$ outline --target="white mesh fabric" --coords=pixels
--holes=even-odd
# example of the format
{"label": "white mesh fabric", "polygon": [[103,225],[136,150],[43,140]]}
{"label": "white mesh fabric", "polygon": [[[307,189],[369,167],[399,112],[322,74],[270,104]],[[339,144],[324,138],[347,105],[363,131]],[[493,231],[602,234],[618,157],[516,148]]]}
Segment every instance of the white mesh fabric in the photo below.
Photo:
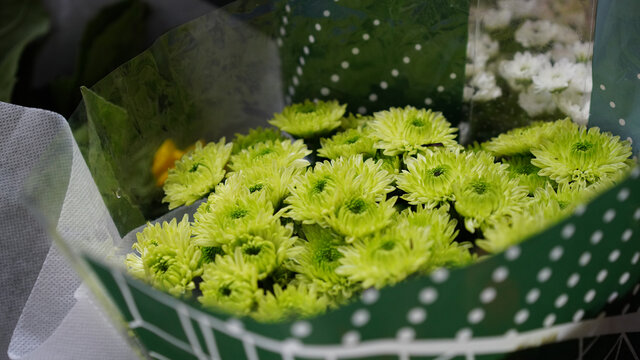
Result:
{"label": "white mesh fabric", "polygon": [[60,173],[46,174],[47,179],[38,179],[30,174],[53,140],[62,138],[66,140],[71,151],[63,156],[72,156],[70,179],[56,228],[59,234],[72,246],[81,246],[97,254],[104,254],[113,248],[112,238],[118,239],[116,230],[80,152],[72,137],[65,119],[55,113],[0,103],[0,176],[0,223],[3,229],[0,256],[2,267],[0,285],[4,291],[0,292],[0,317],[3,325],[0,329],[2,351],[0,359],[4,359],[11,334],[15,330],[8,348],[10,359],[128,359],[136,357],[124,339],[86,295],[73,297],[81,282],[57,247],[52,247],[42,228],[20,201],[19,194],[26,181],[52,181],[51,176],[69,177],[68,169],[60,168]]}

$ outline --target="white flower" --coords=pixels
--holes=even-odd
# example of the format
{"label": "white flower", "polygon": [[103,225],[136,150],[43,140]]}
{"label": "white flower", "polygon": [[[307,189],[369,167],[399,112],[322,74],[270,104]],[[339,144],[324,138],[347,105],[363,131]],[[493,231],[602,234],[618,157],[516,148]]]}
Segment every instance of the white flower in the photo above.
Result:
{"label": "white flower", "polygon": [[464,102],[470,102],[474,93],[474,88],[473,88],[469,86],[464,86],[463,93],[463,98]]}
{"label": "white flower", "polygon": [[574,122],[582,125],[586,125],[589,117],[590,103],[590,98],[589,94],[584,94],[570,90],[568,90],[561,93],[553,95],[553,99],[560,111],[566,115],[571,117]]}
{"label": "white flower", "polygon": [[592,81],[592,69],[590,63],[578,63],[574,65],[574,74],[569,83],[569,89],[576,92],[581,93],[591,93],[593,84]]}
{"label": "white flower", "polygon": [[536,10],[540,5],[537,0],[498,0],[498,7],[502,10],[507,10],[511,11],[513,18],[529,17],[534,14]]}
{"label": "white flower", "polygon": [[519,94],[518,99],[518,103],[521,108],[525,110],[529,116],[533,117],[547,113],[551,113],[555,110],[556,106],[554,102],[551,94],[547,92],[537,92],[530,88],[528,90]]}
{"label": "white flower", "polygon": [[501,76],[506,79],[511,87],[516,90],[524,90],[532,81],[532,77],[540,71],[543,67],[550,66],[550,61],[548,55],[542,54],[533,55],[529,52],[522,53],[518,52],[515,55],[513,60],[507,61],[502,61],[500,64],[499,71]]}
{"label": "white flower", "polygon": [[479,32],[472,36],[467,45],[467,58],[472,60],[479,57],[489,59],[497,54],[499,50],[499,45],[498,41],[493,40],[488,34]]}
{"label": "white flower", "polygon": [[532,77],[534,87],[537,92],[548,92],[555,93],[564,90],[569,87],[569,82],[576,76],[576,64],[566,59],[563,59],[553,65],[546,66],[539,70],[537,74]]}
{"label": "white flower", "polygon": [[555,35],[553,39],[555,41],[567,44],[571,44],[575,42],[579,41],[579,36],[575,30],[568,26],[556,24],[554,22],[553,26]]}
{"label": "white flower", "polygon": [[484,71],[487,63],[489,59],[497,54],[499,49],[499,42],[492,40],[490,36],[484,33],[476,33],[467,44],[467,62],[465,72],[467,77],[471,77],[480,72]]}
{"label": "white flower", "polygon": [[583,42],[577,41],[567,46],[567,48],[572,54],[577,62],[582,62],[586,63],[592,58],[593,50],[593,42]]}
{"label": "white flower", "polygon": [[558,26],[555,24],[547,20],[541,20],[535,21],[527,20],[521,25],[515,33],[515,37],[516,41],[526,48],[535,47],[542,47],[548,44],[558,36]]}
{"label": "white flower", "polygon": [[510,23],[513,15],[511,10],[507,9],[488,9],[483,13],[482,18],[482,22],[485,28],[486,29],[491,31],[501,29],[507,27]]}
{"label": "white flower", "polygon": [[549,54],[551,59],[555,62],[557,62],[563,59],[568,59],[573,60],[574,58],[573,52],[563,44],[559,43],[554,43],[552,49],[547,53]]}
{"label": "white flower", "polygon": [[484,101],[488,101],[501,96],[502,92],[501,88],[497,86],[495,77],[493,73],[485,72],[481,72],[472,77],[470,82],[470,86],[466,86],[463,93],[465,100]]}
{"label": "white flower", "polygon": [[467,63],[465,66],[465,74],[467,78],[473,77],[476,74],[480,72],[485,71],[485,68],[486,60],[484,61],[480,61],[472,63]]}

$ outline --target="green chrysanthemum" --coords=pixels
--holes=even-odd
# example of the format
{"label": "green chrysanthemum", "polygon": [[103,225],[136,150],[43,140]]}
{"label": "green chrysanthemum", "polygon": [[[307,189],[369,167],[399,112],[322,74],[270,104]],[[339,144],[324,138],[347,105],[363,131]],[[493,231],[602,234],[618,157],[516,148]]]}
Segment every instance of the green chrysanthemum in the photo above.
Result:
{"label": "green chrysanthemum", "polygon": [[403,170],[401,174],[397,177],[397,187],[407,193],[401,197],[413,205],[424,204],[429,208],[433,208],[449,201],[453,200],[453,183],[456,182],[461,174],[461,166],[465,157],[458,152],[443,150],[441,151],[435,151],[424,155],[418,154],[417,158],[408,158],[406,165],[408,170]]}
{"label": "green chrysanthemum", "polygon": [[418,241],[415,237],[424,239],[428,237],[428,230],[408,233],[392,226],[367,238],[359,239],[350,245],[343,246],[339,249],[343,256],[339,260],[341,265],[336,269],[336,273],[346,277],[353,283],[360,283],[362,288],[374,287],[379,288],[397,283],[415,272],[429,260],[431,255],[428,242]]}
{"label": "green chrysanthemum", "polygon": [[175,164],[175,168],[169,170],[167,179],[163,188],[166,196],[161,201],[169,203],[169,210],[182,205],[190,205],[204,196],[210,193],[214,188],[224,177],[225,173],[224,169],[230,156],[232,148],[232,143],[226,144],[223,137],[218,143],[210,143],[203,147],[198,141],[195,146],[194,150],[186,154]]}
{"label": "green chrysanthemum", "polygon": [[[369,198],[379,201],[386,199],[386,194],[394,190],[392,184],[394,177],[382,168],[382,162],[377,162],[372,159],[363,161],[362,154],[348,158],[341,158],[316,164],[314,169],[307,171],[305,175],[295,179],[291,188],[291,195],[284,201],[289,204],[287,216],[301,222],[308,224],[317,223],[324,226],[328,226],[327,220],[348,196],[353,196],[352,192],[357,190],[361,193],[366,193]],[[350,189],[345,189],[346,185]]]}
{"label": "green chrysanthemum", "polygon": [[245,262],[254,265],[258,273],[258,279],[263,279],[277,266],[276,251],[275,246],[272,242],[263,240],[257,237],[253,237],[239,245],[240,250]]}
{"label": "green chrysanthemum", "polygon": [[539,146],[544,140],[556,134],[571,130],[577,126],[569,119],[564,120],[552,122],[536,122],[526,127],[518,128],[511,130],[496,137],[482,144],[483,149],[498,157],[518,155],[526,155],[530,153],[532,148]]}
{"label": "green chrysanthemum", "polygon": [[262,166],[256,166],[239,171],[230,173],[227,182],[238,182],[249,190],[250,193],[265,193],[268,200],[272,203],[273,207],[277,209],[281,207],[283,201],[290,193],[289,187],[292,182],[304,172],[304,168],[297,168],[292,166],[284,168],[273,166],[275,164],[266,164]]}
{"label": "green chrysanthemum", "polygon": [[408,106],[404,108],[391,108],[387,111],[376,112],[370,126],[372,130],[372,135],[376,141],[375,147],[382,149],[385,155],[414,155],[419,152],[423,153],[438,147],[458,147],[455,137],[456,128],[452,128],[441,113]]}
{"label": "green chrysanthemum", "polygon": [[503,164],[508,164],[507,172],[511,178],[518,179],[521,185],[527,187],[530,196],[539,188],[544,187],[550,182],[549,178],[538,175],[540,169],[532,164],[531,161],[533,157],[530,155],[520,155],[518,156],[512,156],[507,159],[503,160]]}
{"label": "green chrysanthemum", "polygon": [[623,172],[629,168],[627,161],[632,152],[629,142],[620,140],[618,136],[613,136],[609,133],[601,133],[599,128],[595,127],[588,129],[582,126],[575,126],[571,129],[557,134],[531,150],[535,158],[530,162],[541,169],[539,175],[548,177],[560,184],[576,182],[582,185],[590,185],[605,179],[618,178]]}
{"label": "green chrysanthemum", "polygon": [[250,313],[254,309],[257,297],[260,295],[261,290],[258,289],[258,272],[254,264],[249,263],[245,261],[240,249],[237,249],[233,256],[229,255],[216,258],[216,263],[205,264],[200,287],[202,295],[197,299],[205,306],[219,309],[239,315],[245,315]]}
{"label": "green chrysanthemum", "polygon": [[371,116],[367,116],[359,114],[354,114],[350,113],[341,119],[341,123],[340,130],[344,131],[349,129],[362,128],[366,128],[368,124],[374,118]]}
{"label": "green chrysanthemum", "polygon": [[463,216],[467,230],[473,233],[476,229],[490,224],[502,217],[509,216],[521,210],[528,193],[527,188],[519,185],[518,180],[509,178],[503,167],[497,164],[491,164],[491,166],[477,167],[459,182],[455,183],[453,187],[455,200],[455,208],[458,213]]}
{"label": "green chrysanthemum", "polygon": [[554,223],[559,221],[570,214],[563,210],[551,185],[547,183],[544,188],[540,188],[535,191],[533,198],[530,198],[524,205],[524,211],[520,213],[515,213],[510,217],[501,218],[491,225],[483,228],[483,232],[484,238],[476,241],[477,246],[490,253],[498,253],[513,245],[517,244],[530,237],[540,232]]}
{"label": "green chrysanthemum", "polygon": [[226,251],[224,250],[222,246],[202,246],[200,247],[202,254],[203,263],[210,263],[215,262],[216,257],[221,256],[227,255]]}
{"label": "green chrysanthemum", "polygon": [[266,322],[272,322],[288,320],[296,318],[308,318],[325,312],[333,304],[327,296],[319,291],[315,286],[308,284],[294,282],[289,284],[284,288],[277,284],[274,285],[273,292],[266,292],[258,298],[258,304],[257,309],[252,315],[256,320]]}
{"label": "green chrysanthemum", "polygon": [[253,146],[259,143],[267,142],[272,141],[277,142],[287,140],[287,137],[282,134],[279,130],[273,128],[255,127],[257,128],[250,129],[248,134],[236,134],[233,143],[233,147],[232,154],[236,154],[245,149],[248,149]]}
{"label": "green chrysanthemum", "polygon": [[218,186],[216,193],[211,194],[207,202],[201,205],[194,216],[193,232],[195,236],[195,243],[201,246],[215,246],[231,244],[239,238],[270,230],[279,225],[279,216],[274,215],[271,203],[266,197],[264,193],[252,194],[246,188],[237,186],[232,190],[228,182]]}
{"label": "green chrysanthemum", "polygon": [[333,159],[341,157],[348,157],[361,154],[366,158],[372,157],[376,154],[376,150],[374,147],[374,140],[370,135],[370,131],[359,128],[351,129],[338,133],[329,139],[320,139],[321,147],[318,151],[318,155],[324,158]]}
{"label": "green chrysanthemum", "polygon": [[137,236],[137,242],[133,244],[133,248],[138,254],[128,254],[126,258],[126,264],[130,272],[135,276],[150,283],[154,287],[165,290],[176,296],[183,295],[188,296],[195,287],[193,278],[202,274],[201,264],[202,260],[201,250],[191,242],[191,231],[187,214],[178,224],[174,218],[169,223],[165,222],[161,224],[148,224]]}
{"label": "green chrysanthemum", "polygon": [[371,197],[366,194],[360,194],[352,191],[351,196],[345,196],[344,200],[338,204],[337,208],[326,217],[327,224],[338,233],[345,237],[346,242],[351,242],[358,238],[362,237],[380,230],[390,224],[396,211],[394,207],[397,198],[393,197],[385,201],[377,202]]}
{"label": "green chrysanthemum", "polygon": [[[421,266],[420,271],[424,273],[428,273],[440,267],[459,267],[467,265],[473,262],[476,258],[468,251],[472,247],[472,243],[461,243],[454,241],[459,232],[456,229],[457,221],[450,218],[447,208],[429,209],[425,207],[418,206],[415,212],[408,209],[402,212],[398,219],[398,228],[406,234],[414,234],[413,241],[423,241],[428,243],[421,246],[423,247],[430,246],[432,254],[428,261]],[[428,235],[424,238],[420,237],[425,231]]]}
{"label": "green chrysanthemum", "polygon": [[333,298],[346,299],[351,295],[352,291],[346,278],[336,274],[335,270],[342,255],[337,248],[343,243],[342,239],[330,230],[316,225],[303,225],[303,230],[306,240],[299,245],[302,249],[300,254],[294,258],[290,266],[291,270],[299,273],[298,278],[301,283],[308,283],[313,284],[321,293],[326,293]]}
{"label": "green chrysanthemum", "polygon": [[244,149],[238,153],[231,156],[228,167],[234,171],[247,170],[256,167],[270,166],[280,168],[294,167],[295,168],[303,168],[308,166],[309,162],[304,158],[311,153],[302,140],[294,141],[285,140],[281,141],[270,141],[258,143],[247,149]]}
{"label": "green chrysanthemum", "polygon": [[493,254],[498,253],[513,245],[517,244],[541,231],[550,225],[553,218],[548,218],[543,214],[537,213],[515,214],[511,219],[504,218],[500,219],[489,227],[485,228],[483,232],[484,238],[476,241],[477,246],[486,251]]}
{"label": "green chrysanthemum", "polygon": [[274,119],[270,120],[269,123],[290,134],[296,137],[307,139],[326,135],[330,133],[341,125],[341,119],[344,114],[346,109],[346,105],[341,105],[336,101],[319,101],[315,103],[305,99],[305,102],[291,105],[286,107],[281,113],[274,114]]}
{"label": "green chrysanthemum", "polygon": [[377,161],[382,163],[382,169],[386,170],[389,173],[397,176],[400,172],[402,166],[402,162],[399,156],[387,156],[382,154],[379,150],[374,158]]}
{"label": "green chrysanthemum", "polygon": [[594,184],[587,186],[578,183],[558,184],[556,189],[549,185],[538,190],[535,194],[534,199],[544,203],[550,201],[557,205],[563,214],[567,215],[572,213],[575,208],[579,205],[587,203],[608,188],[616,184],[613,180],[607,179]]}

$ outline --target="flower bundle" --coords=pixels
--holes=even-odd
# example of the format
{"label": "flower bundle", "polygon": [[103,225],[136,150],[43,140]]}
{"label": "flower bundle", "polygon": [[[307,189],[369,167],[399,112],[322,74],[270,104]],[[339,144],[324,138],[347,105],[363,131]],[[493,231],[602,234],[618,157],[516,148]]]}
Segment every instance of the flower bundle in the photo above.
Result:
{"label": "flower bundle", "polygon": [[479,115],[485,113],[487,118],[501,117],[493,111],[509,113],[510,125],[518,117],[523,125],[530,118],[543,119],[569,116],[577,123],[586,124],[589,114],[592,85],[592,72],[591,63],[593,43],[582,39],[590,30],[584,12],[577,2],[573,3],[551,1],[542,3],[529,0],[498,0],[495,5],[476,8],[473,15],[478,26],[471,36],[468,44],[466,69],[467,83],[464,90],[464,101],[477,103],[476,111]]}
{"label": "flower bundle", "polygon": [[333,101],[304,102],[287,107],[269,122],[299,139],[293,141],[274,129],[257,128],[229,143],[198,144],[170,169],[164,188],[169,208],[188,205],[205,196],[190,222],[188,218],[146,226],[125,262],[131,274],[176,296],[196,297],[204,306],[265,321],[312,316],[338,306],[369,287],[381,288],[441,267],[461,267],[517,243],[571,213],[575,207],[621,179],[632,166],[630,145],[617,137],[564,120],[536,123],[465,148],[456,141],[456,131],[441,113],[409,106],[377,112],[370,116],[345,115],[345,106]]}

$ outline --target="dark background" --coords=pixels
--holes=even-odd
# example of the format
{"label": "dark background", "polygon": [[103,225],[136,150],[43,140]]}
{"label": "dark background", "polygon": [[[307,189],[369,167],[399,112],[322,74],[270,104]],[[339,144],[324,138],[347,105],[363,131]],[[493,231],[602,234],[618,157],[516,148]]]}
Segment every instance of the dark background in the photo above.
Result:
{"label": "dark background", "polygon": [[[20,105],[51,110],[59,113],[68,118],[80,101],[80,85],[90,86],[120,65],[149,47],[155,39],[172,28],[189,21],[227,4],[233,0],[36,0],[37,5],[43,7],[49,20],[49,28],[46,34],[29,43],[21,54],[16,76],[17,80],[9,102]],[[11,19],[11,3],[25,0],[0,0],[0,18]],[[0,35],[0,42],[9,40]]]}

